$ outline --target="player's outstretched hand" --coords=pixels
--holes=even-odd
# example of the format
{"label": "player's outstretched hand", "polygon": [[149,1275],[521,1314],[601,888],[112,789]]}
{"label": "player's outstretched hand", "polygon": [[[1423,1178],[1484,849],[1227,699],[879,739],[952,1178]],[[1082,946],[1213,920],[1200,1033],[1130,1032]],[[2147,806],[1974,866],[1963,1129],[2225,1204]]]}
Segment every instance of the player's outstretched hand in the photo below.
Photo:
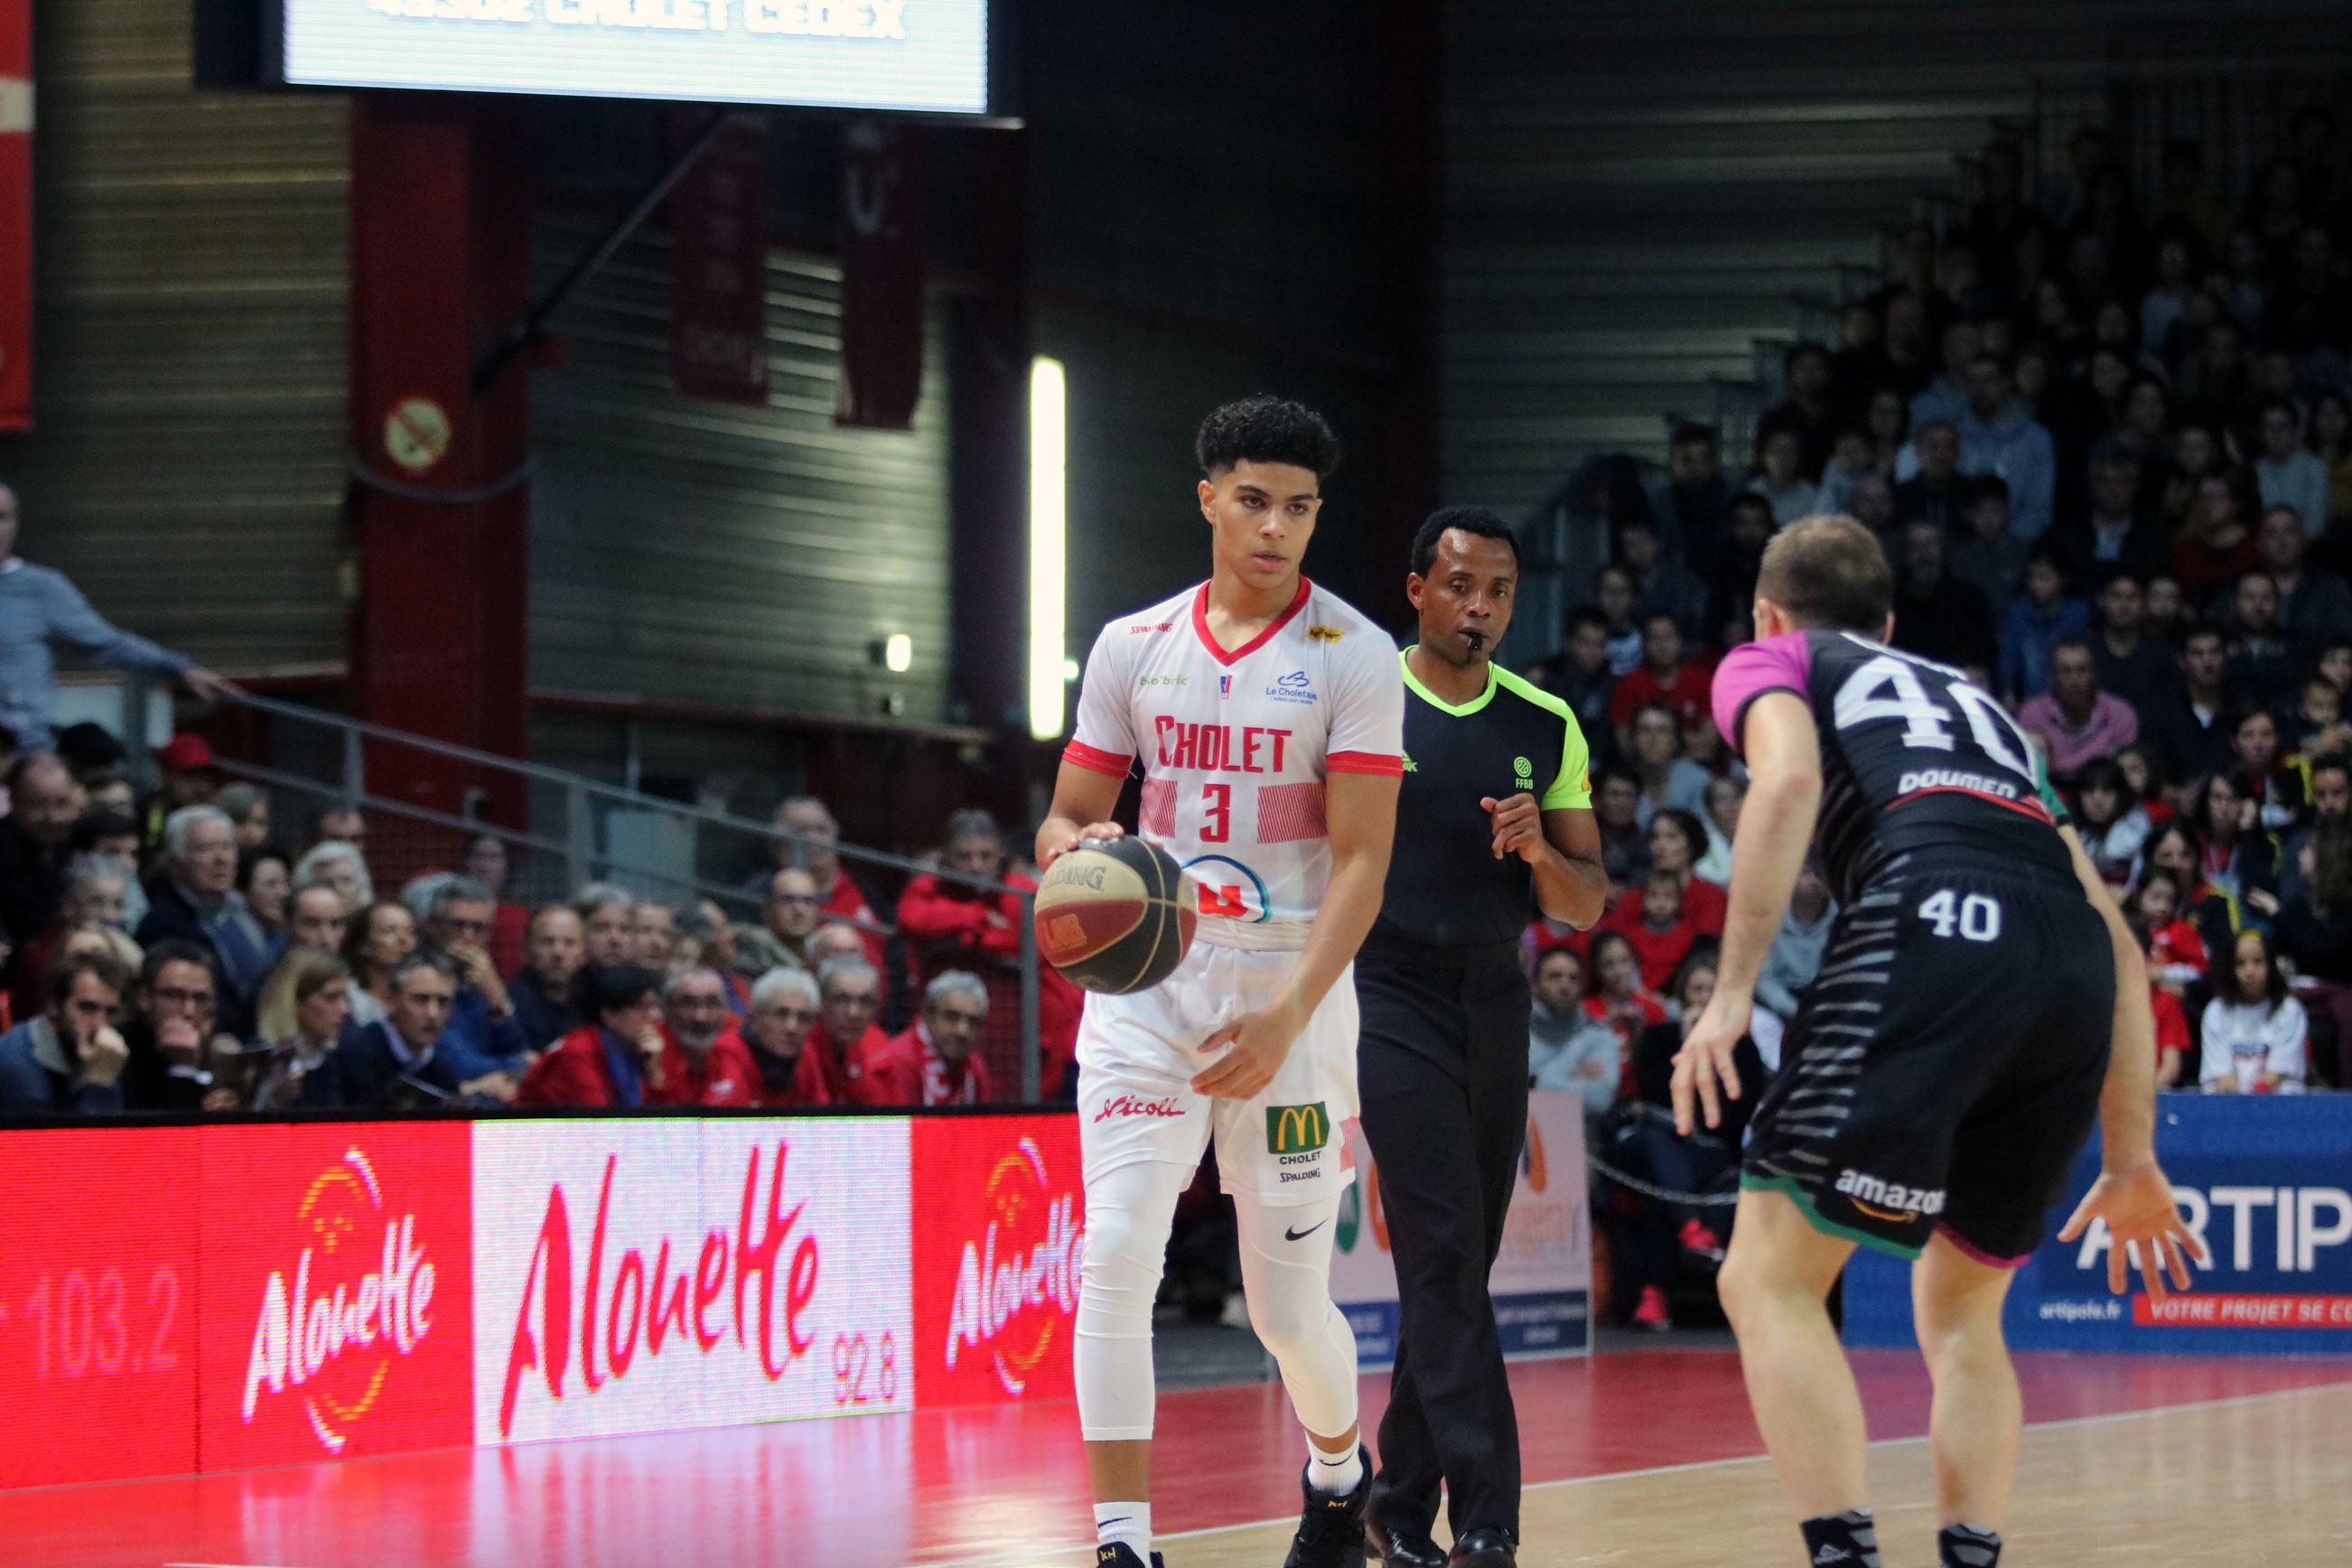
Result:
{"label": "player's outstretched hand", "polygon": [[1262,1091],[1280,1069],[1303,1025],[1287,1017],[1278,1003],[1275,1007],[1251,1013],[1211,1035],[1199,1048],[1206,1055],[1226,1047],[1225,1054],[1191,1081],[1194,1091],[1213,1097],[1247,1100]]}
{"label": "player's outstretched hand", "polygon": [[1718,989],[1687,1036],[1674,1060],[1672,1093],[1676,1128],[1681,1134],[1687,1136],[1695,1130],[1694,1105],[1703,1110],[1706,1127],[1719,1127],[1721,1099],[1739,1100],[1742,1091],[1734,1060],[1735,1047],[1747,1031],[1753,1001]]}
{"label": "player's outstretched hand", "polygon": [[1480,805],[1489,812],[1493,829],[1493,855],[1498,860],[1515,855],[1534,864],[1546,847],[1538,803],[1531,793],[1520,793],[1506,799],[1482,798]]}
{"label": "player's outstretched hand", "polygon": [[1087,840],[1108,840],[1124,837],[1124,827],[1115,820],[1097,823],[1085,826],[1067,836],[1066,841],[1051,846],[1051,858],[1055,858],[1075,849]]}
{"label": "player's outstretched hand", "polygon": [[2168,1271],[2175,1289],[2185,1292],[2194,1288],[2188,1259],[2193,1253],[2202,1261],[2210,1261],[2179,1214],[2169,1181],[2152,1158],[2121,1172],[2101,1173],[2058,1236],[2060,1243],[2075,1241],[2095,1219],[2105,1221],[2111,1239],[2107,1261],[2110,1293],[2123,1295],[2128,1288],[2127,1262],[2135,1247],[2147,1293],[2154,1301],[2168,1297],[2165,1277]]}

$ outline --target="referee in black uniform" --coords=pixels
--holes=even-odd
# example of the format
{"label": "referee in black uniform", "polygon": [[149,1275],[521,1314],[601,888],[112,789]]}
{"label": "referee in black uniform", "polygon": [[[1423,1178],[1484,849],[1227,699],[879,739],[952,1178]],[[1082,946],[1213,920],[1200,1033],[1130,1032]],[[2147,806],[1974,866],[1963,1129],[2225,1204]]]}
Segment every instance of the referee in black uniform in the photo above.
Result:
{"label": "referee in black uniform", "polygon": [[[1552,919],[1588,928],[1601,913],[1607,886],[1590,795],[1586,742],[1567,704],[1490,662],[1509,623],[1519,571],[1511,528],[1486,509],[1453,506],[1431,515],[1415,537],[1407,592],[1419,615],[1419,643],[1404,651],[1406,768],[1381,916],[1359,953],[1360,1123],[1374,1155],[1400,1286],[1401,1331],[1367,1530],[1391,1568],[1443,1564],[1512,1568],[1522,1488],[1517,1423],[1487,1285],[1515,1182],[1528,1116],[1529,994],[1518,942],[1538,905]],[[1442,1481],[1454,1542],[1449,1558],[1432,1541]]]}

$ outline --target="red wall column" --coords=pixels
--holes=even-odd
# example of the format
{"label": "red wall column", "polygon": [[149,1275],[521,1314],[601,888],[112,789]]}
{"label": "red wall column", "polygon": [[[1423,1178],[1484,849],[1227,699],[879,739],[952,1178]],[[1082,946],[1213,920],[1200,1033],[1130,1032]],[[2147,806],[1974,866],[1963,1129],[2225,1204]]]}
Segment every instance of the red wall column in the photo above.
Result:
{"label": "red wall column", "polygon": [[[470,386],[474,357],[526,308],[530,256],[525,129],[514,106],[499,100],[423,95],[360,94],[353,99],[350,439],[366,477],[353,490],[361,592],[352,636],[352,700],[359,718],[520,758],[527,746],[528,485],[509,483],[529,458],[528,361],[513,364],[480,396]],[[494,776],[406,749],[374,746],[368,756],[369,793],[452,813],[465,809],[469,790],[488,787],[492,817],[520,826],[524,802]]]}

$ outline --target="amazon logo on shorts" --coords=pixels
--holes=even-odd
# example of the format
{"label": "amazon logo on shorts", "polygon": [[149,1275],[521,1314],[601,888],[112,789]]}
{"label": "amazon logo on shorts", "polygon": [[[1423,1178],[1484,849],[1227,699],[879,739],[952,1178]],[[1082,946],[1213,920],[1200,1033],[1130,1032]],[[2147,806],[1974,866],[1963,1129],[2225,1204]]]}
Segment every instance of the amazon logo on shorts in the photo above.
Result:
{"label": "amazon logo on shorts", "polygon": [[1891,1184],[1849,1168],[1841,1173],[1834,1189],[1848,1197],[1857,1210],[1871,1217],[1890,1222],[1906,1222],[1940,1214],[1945,1207],[1946,1191],[1911,1188],[1898,1184]]}
{"label": "amazon logo on shorts", "polygon": [[1293,1106],[1269,1106],[1265,1108],[1268,1152],[1276,1154],[1303,1153],[1324,1149],[1328,1140],[1329,1121],[1324,1102]]}

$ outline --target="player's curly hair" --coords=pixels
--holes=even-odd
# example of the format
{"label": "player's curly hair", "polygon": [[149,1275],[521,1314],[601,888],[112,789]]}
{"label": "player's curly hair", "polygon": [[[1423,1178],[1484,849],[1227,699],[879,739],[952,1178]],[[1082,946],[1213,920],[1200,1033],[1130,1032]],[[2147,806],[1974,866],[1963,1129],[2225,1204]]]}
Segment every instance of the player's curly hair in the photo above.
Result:
{"label": "player's curly hair", "polygon": [[1202,421],[1196,435],[1195,452],[1202,475],[1213,478],[1244,461],[1276,463],[1307,468],[1325,479],[1339,467],[1341,452],[1339,440],[1323,416],[1297,403],[1266,395],[1228,403],[1212,411]]}

